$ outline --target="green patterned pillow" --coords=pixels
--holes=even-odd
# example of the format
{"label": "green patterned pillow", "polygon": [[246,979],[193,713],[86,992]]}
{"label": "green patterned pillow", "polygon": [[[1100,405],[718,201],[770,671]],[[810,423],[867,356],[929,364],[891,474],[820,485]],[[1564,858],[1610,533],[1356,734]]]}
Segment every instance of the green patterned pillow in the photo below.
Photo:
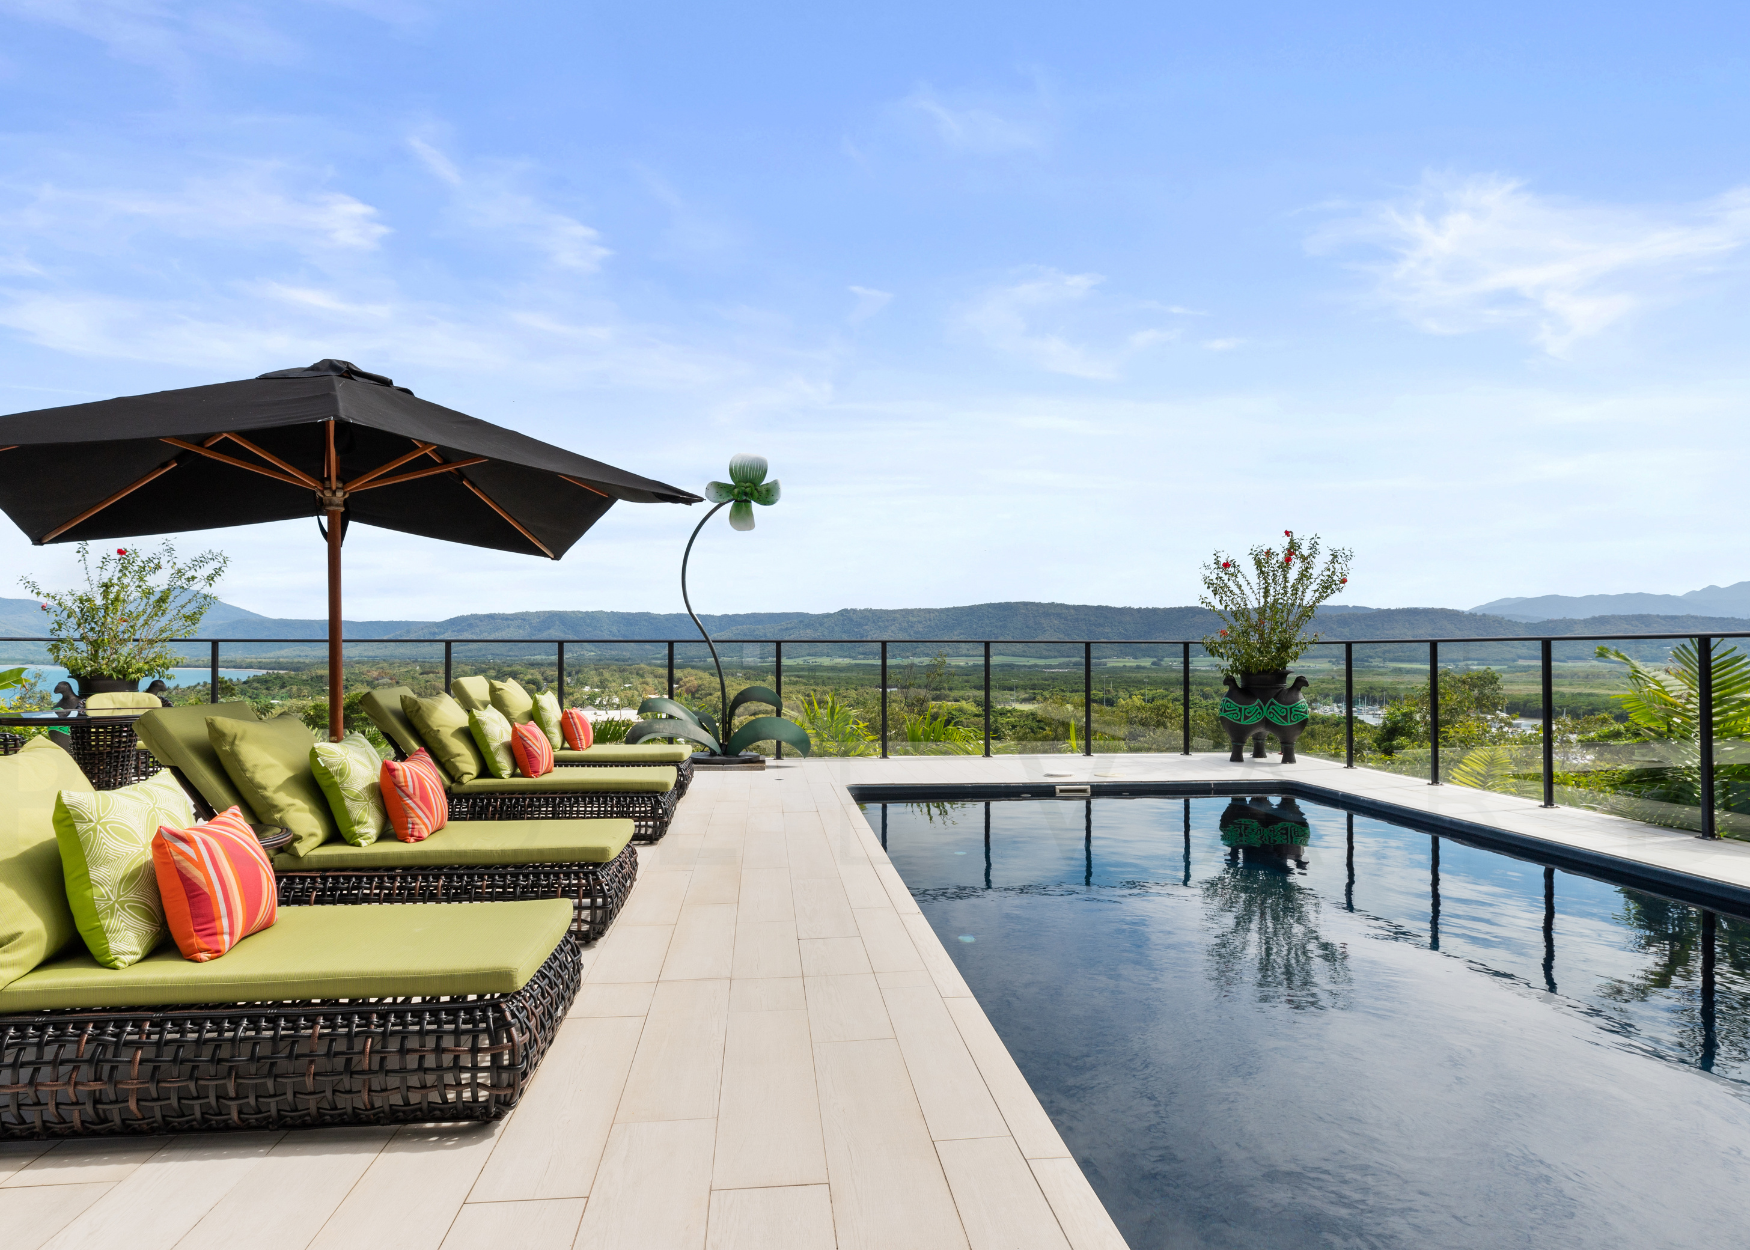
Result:
{"label": "green patterned pillow", "polygon": [[556,694],[549,691],[535,695],[532,717],[534,723],[538,725],[556,750],[566,748],[561,726],[561,711]]}
{"label": "green patterned pillow", "polygon": [[514,758],[510,744],[512,730],[509,720],[494,707],[469,710],[468,717],[470,730],[492,776],[498,778],[515,776]]}
{"label": "green patterned pillow", "polygon": [[343,838],[351,845],[367,846],[375,842],[386,828],[387,817],[380,786],[382,759],[366,737],[356,732],[348,735],[339,743],[317,743],[312,746],[310,762],[317,781],[327,798]]}
{"label": "green patterned pillow", "polygon": [[148,955],[167,931],[151,850],[152,841],[161,824],[180,829],[194,825],[192,803],[167,769],[147,780],[108,792],[61,790],[55,805],[53,820],[70,906],[79,931],[96,962],[113,970],[127,967]]}

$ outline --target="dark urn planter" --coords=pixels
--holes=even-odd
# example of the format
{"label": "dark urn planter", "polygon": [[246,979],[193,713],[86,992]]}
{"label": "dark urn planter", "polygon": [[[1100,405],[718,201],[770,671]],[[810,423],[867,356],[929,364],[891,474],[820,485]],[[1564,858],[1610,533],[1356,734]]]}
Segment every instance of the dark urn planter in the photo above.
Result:
{"label": "dark urn planter", "polygon": [[69,674],[79,687],[79,693],[82,698],[89,698],[92,694],[121,692],[136,693],[139,689],[139,681],[91,675]]}
{"label": "dark urn planter", "polygon": [[1281,748],[1281,763],[1296,763],[1294,744],[1306,725],[1311,711],[1302,693],[1309,683],[1304,676],[1296,677],[1292,684],[1288,683],[1288,671],[1242,673],[1238,682],[1230,675],[1224,676],[1225,689],[1220,706],[1219,716],[1229,735],[1231,747],[1230,762],[1243,762],[1246,739],[1252,739],[1254,759],[1266,759],[1265,734],[1275,735]]}
{"label": "dark urn planter", "polygon": [[1309,821],[1292,797],[1284,797],[1274,804],[1264,795],[1249,799],[1235,797],[1223,812],[1218,823],[1221,841],[1230,851],[1231,861],[1254,866],[1286,868],[1289,863],[1304,864],[1311,833]]}

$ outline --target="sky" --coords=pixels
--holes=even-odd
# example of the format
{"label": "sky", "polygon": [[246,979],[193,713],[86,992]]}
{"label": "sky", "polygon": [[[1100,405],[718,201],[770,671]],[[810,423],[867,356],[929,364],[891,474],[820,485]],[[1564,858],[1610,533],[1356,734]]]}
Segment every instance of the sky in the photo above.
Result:
{"label": "sky", "polygon": [[[1348,603],[1465,608],[1503,596],[1687,590],[1750,578],[1750,556],[1721,502],[1742,499],[1750,393],[1750,9],[1740,4],[973,3],[481,4],[388,0],[173,3],[166,0],[0,0],[0,413],[221,381],[336,356],[473,415],[696,492],[740,451],[766,455],[785,493],[748,534],[715,519],[692,559],[693,604],[717,612],[935,606],[1023,599],[1158,607],[1195,602],[1200,563],[1293,530],[1355,552]],[[355,527],[347,540],[347,616],[424,619],[518,609],[680,610],[678,564],[698,508],[619,504],[558,564]],[[321,616],[325,567],[314,520],[175,536],[185,555],[215,546],[233,557],[221,597],[267,615]],[[22,576],[70,585],[73,550],[36,547],[0,520],[0,597]]]}

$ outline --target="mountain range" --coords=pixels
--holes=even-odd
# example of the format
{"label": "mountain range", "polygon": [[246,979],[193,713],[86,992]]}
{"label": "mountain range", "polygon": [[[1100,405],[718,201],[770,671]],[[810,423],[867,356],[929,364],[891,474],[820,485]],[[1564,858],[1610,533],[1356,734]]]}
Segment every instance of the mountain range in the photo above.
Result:
{"label": "mountain range", "polygon": [[1552,595],[1499,599],[1477,606],[1469,611],[1524,621],[1543,621],[1555,618],[1581,618],[1608,615],[1652,614],[1663,615],[1699,615],[1719,617],[1750,618],[1750,581],[1742,581],[1725,587],[1714,585],[1679,595],[1643,593],[1631,593],[1576,596]]}

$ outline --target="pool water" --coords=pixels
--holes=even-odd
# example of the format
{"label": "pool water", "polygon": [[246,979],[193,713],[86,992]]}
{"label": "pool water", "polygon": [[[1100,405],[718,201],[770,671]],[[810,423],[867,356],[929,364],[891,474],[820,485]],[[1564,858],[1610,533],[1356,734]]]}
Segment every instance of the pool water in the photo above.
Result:
{"label": "pool water", "polygon": [[1750,923],[1327,806],[1261,797],[1254,800],[1154,798],[866,805],[891,858],[1132,1247],[1688,1247],[1750,1243]]}

